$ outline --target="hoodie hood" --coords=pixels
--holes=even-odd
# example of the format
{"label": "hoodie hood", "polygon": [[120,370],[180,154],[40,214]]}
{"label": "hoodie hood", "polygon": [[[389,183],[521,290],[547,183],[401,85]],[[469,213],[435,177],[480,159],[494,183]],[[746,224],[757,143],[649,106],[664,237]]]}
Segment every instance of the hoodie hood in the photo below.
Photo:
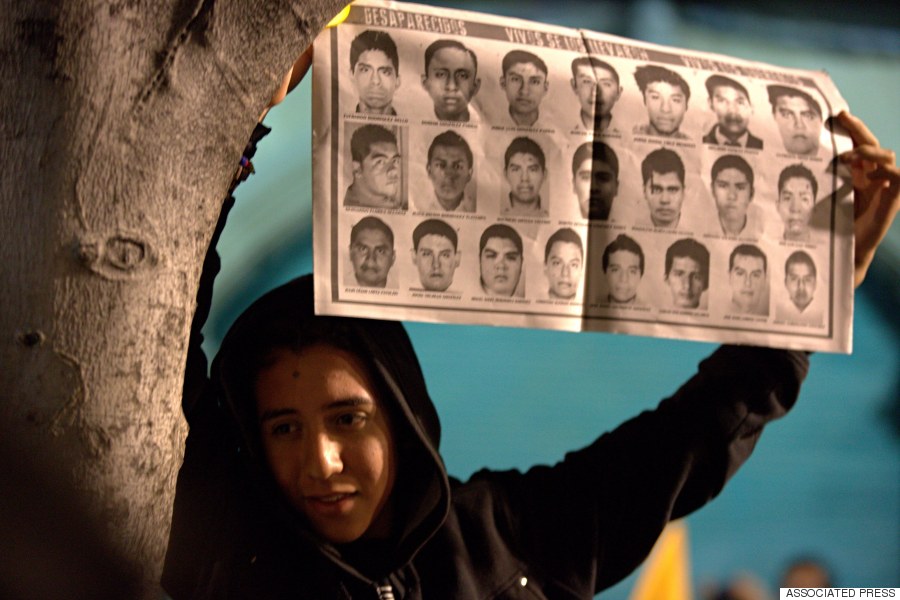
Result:
{"label": "hoodie hood", "polygon": [[[313,278],[308,275],[294,280],[262,296],[239,317],[226,336],[212,366],[212,379],[240,442],[240,453],[252,496],[247,503],[252,511],[258,510],[276,520],[275,524],[295,534],[301,542],[311,544],[341,568],[364,580],[380,577],[404,566],[444,522],[450,505],[449,483],[439,451],[440,425],[436,411],[427,391],[422,371],[406,331],[399,322],[314,315]],[[253,391],[256,375],[267,363],[274,349],[299,351],[314,344],[327,344],[356,355],[368,369],[390,416],[398,461],[397,479],[389,500],[393,508],[392,534],[374,563],[362,565],[346,557],[366,554],[353,551],[354,542],[339,549],[311,531],[302,514],[291,506],[277,487],[269,471],[261,445]]]}

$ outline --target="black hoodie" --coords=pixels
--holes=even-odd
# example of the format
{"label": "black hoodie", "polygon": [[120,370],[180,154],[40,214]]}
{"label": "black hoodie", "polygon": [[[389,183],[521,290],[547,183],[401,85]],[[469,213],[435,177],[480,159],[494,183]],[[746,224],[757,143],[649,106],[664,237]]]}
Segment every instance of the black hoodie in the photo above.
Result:
{"label": "black hoodie", "polygon": [[[667,522],[694,510],[716,495],[752,450],[765,423],[784,414],[793,405],[809,363],[804,353],[745,347],[722,347],[702,363],[697,374],[655,410],[642,413],[552,467],[536,466],[525,473],[480,471],[464,484],[447,476],[439,452],[440,426],[413,349],[401,323],[315,316],[311,276],[287,283],[259,299],[233,324],[213,365],[213,383],[190,415],[191,431],[178,485],[172,534],[163,583],[174,598],[428,598],[589,598],[628,575],[644,558]],[[393,492],[394,530],[390,540],[337,547],[319,538],[277,490],[261,453],[251,387],[260,354],[273,347],[300,347],[324,340],[361,358],[388,405],[401,464]]]}

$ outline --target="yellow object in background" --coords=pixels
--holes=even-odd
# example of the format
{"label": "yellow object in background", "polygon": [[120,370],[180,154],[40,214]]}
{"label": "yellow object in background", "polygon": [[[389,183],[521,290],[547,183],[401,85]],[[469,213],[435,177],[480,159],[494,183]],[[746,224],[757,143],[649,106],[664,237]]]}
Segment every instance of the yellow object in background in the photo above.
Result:
{"label": "yellow object in background", "polygon": [[664,530],[646,561],[628,600],[691,600],[691,587],[689,549],[686,522],[676,521],[669,524]]}
{"label": "yellow object in background", "polygon": [[345,21],[348,16],[350,12],[351,5],[348,4],[326,25],[326,28],[334,27],[340,24]]}

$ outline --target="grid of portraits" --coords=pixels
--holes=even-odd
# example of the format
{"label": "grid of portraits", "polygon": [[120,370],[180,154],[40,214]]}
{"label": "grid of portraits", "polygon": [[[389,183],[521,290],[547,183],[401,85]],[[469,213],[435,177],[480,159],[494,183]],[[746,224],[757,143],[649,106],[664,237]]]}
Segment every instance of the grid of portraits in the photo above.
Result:
{"label": "grid of portraits", "polygon": [[336,63],[332,65],[338,93],[334,101],[337,244],[336,261],[341,297],[395,305],[494,311],[773,330],[821,335],[827,329],[835,185],[830,162],[833,150],[830,132],[822,125],[828,112],[823,96],[811,87],[791,86],[647,60],[637,52],[629,58],[511,44],[503,41],[344,25],[336,31]]}

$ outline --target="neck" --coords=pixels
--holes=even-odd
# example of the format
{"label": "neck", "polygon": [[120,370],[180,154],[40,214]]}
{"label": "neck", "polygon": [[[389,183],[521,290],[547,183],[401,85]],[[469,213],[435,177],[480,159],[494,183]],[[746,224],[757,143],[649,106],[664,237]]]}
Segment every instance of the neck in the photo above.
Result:
{"label": "neck", "polygon": [[520,126],[532,126],[537,121],[539,114],[539,110],[535,109],[536,110],[526,113],[514,113],[510,107],[509,113],[513,121]]}

